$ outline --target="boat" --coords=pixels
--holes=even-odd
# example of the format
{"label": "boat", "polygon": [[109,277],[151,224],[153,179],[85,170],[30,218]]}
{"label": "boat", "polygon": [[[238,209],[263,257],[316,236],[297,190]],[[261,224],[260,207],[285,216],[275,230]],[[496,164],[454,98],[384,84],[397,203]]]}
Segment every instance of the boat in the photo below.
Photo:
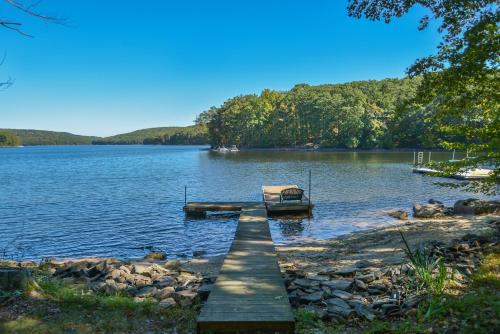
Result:
{"label": "boat", "polygon": [[232,145],[229,149],[230,152],[239,152],[239,149],[235,146],[237,145]]}
{"label": "boat", "polygon": [[454,175],[454,178],[464,180],[471,180],[487,178],[493,174],[493,170],[485,168],[475,168],[473,169],[463,170]]}
{"label": "boat", "polygon": [[413,173],[426,174],[432,174],[440,172],[438,170],[426,167],[421,166],[419,167],[415,167],[412,169]]}
{"label": "boat", "polygon": [[213,152],[224,153],[226,153],[230,151],[230,150],[223,145],[221,146],[220,146],[214,149],[212,149]]}

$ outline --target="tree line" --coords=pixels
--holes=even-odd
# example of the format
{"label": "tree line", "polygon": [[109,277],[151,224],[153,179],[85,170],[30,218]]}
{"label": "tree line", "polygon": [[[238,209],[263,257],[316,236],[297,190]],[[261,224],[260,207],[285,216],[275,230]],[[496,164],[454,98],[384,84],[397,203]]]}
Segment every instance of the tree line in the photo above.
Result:
{"label": "tree line", "polygon": [[329,84],[314,86],[303,84],[295,85],[290,91],[277,91],[266,89],[259,95],[242,95],[226,100],[221,107],[213,107],[199,116],[196,123],[207,125],[210,144],[215,146],[232,144],[247,148],[282,147],[297,147],[314,144],[323,147],[357,149],[412,147],[432,148],[437,146],[439,134],[428,121],[432,110],[411,104],[423,79],[417,76],[413,78],[360,81],[341,84]]}

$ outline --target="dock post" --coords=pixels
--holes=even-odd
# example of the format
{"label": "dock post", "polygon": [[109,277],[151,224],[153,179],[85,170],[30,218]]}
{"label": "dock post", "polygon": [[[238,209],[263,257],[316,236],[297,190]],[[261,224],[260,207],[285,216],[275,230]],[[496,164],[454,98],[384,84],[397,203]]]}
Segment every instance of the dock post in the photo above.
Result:
{"label": "dock post", "polygon": [[453,149],[452,161],[453,160],[455,160],[455,149]]}
{"label": "dock post", "polygon": [[413,155],[413,164],[415,167],[416,163],[416,153],[414,150]]}
{"label": "dock post", "polygon": [[428,162],[429,164],[431,161],[431,151],[429,151]]}
{"label": "dock post", "polygon": [[312,172],[310,168],[309,173],[309,186],[308,206],[308,213],[310,219],[311,213],[311,186]]}

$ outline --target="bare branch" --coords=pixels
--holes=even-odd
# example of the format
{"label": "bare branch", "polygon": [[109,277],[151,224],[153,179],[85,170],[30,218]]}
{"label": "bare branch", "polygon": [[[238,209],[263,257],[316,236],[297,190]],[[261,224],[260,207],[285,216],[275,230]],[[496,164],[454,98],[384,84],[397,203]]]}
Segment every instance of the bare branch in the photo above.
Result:
{"label": "bare branch", "polygon": [[[66,20],[65,19],[47,15],[40,13],[34,9],[40,4],[41,0],[32,3],[27,5],[19,1],[15,0],[4,0],[5,3],[22,12],[30,16],[34,17],[43,21],[58,24],[64,24]],[[27,37],[34,37],[21,29],[22,23],[13,21],[5,20],[0,19],[0,26],[15,31],[20,34]]]}

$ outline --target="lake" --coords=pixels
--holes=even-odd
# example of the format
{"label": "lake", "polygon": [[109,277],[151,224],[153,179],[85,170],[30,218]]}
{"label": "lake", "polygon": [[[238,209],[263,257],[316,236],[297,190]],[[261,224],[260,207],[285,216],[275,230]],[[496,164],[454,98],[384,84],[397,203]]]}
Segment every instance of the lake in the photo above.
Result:
{"label": "lake", "polygon": [[[317,239],[323,239],[396,222],[382,212],[387,209],[400,208],[410,211],[413,204],[434,198],[451,205],[457,199],[478,196],[434,185],[436,179],[411,173],[413,152],[288,152],[252,151],[224,154],[213,153],[196,146],[47,146],[43,147],[0,148],[0,256],[18,259],[40,259],[44,257],[85,257],[89,256],[140,257],[147,253],[147,247],[166,251],[169,258],[191,257],[194,251],[202,251],[209,255],[224,254],[229,248],[237,223],[237,217],[197,219],[186,219],[182,209],[184,202],[184,186],[187,186],[187,201],[261,201],[261,185],[297,184],[307,190],[309,170],[312,171],[312,200],[316,206],[312,218],[283,218],[269,220],[273,239],[277,244],[296,243]],[[451,159],[451,153],[433,153],[432,159]]]}

